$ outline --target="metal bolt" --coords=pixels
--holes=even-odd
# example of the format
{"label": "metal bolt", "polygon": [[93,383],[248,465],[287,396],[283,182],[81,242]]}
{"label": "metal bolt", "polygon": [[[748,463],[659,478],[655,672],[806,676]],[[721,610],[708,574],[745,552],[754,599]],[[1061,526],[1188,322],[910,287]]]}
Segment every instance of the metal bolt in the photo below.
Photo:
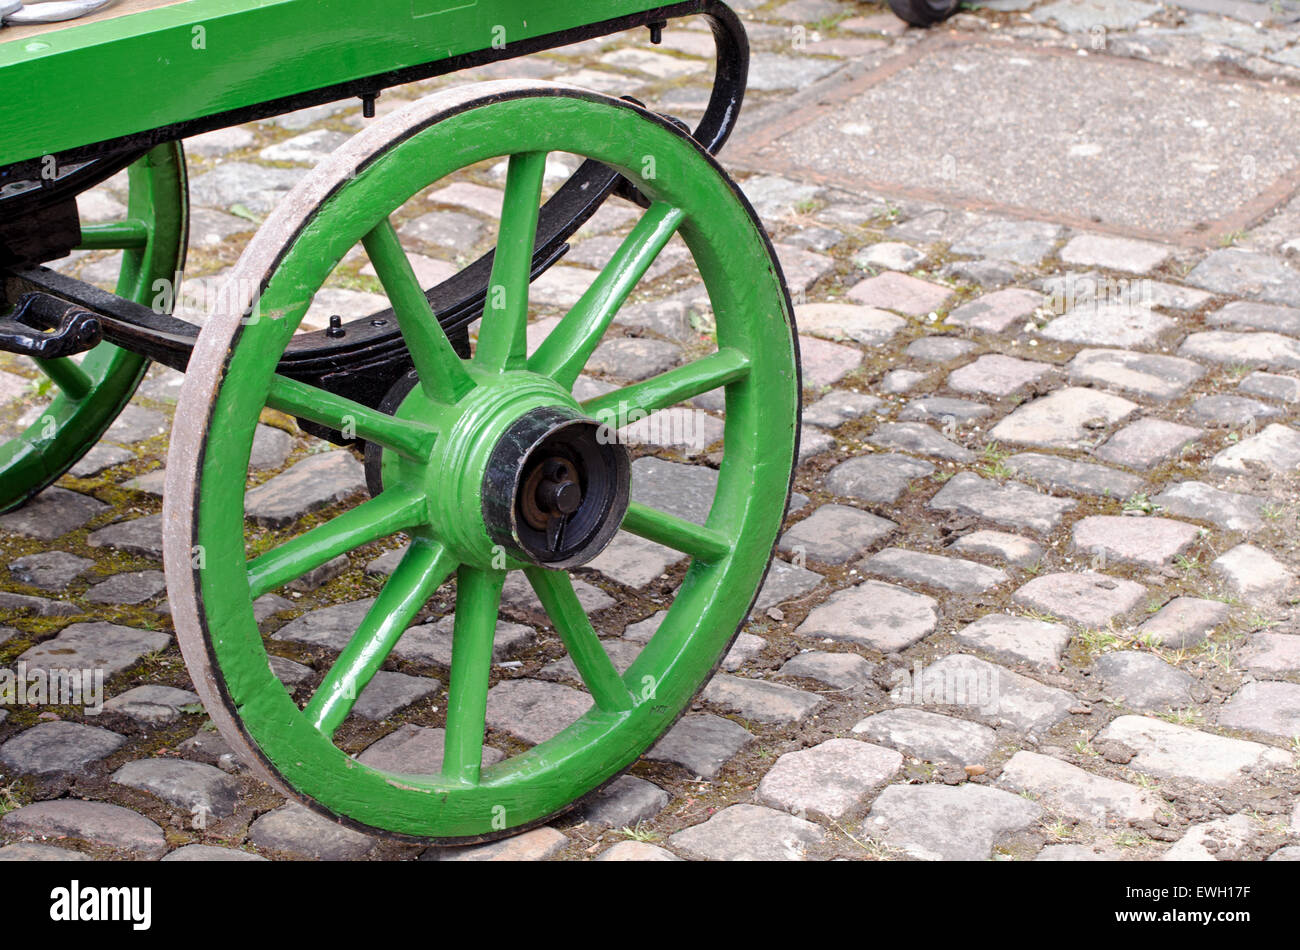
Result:
{"label": "metal bolt", "polygon": [[580,507],[582,500],[581,490],[578,484],[570,480],[566,479],[562,481],[545,480],[538,486],[537,499],[540,508],[564,515],[570,515]]}

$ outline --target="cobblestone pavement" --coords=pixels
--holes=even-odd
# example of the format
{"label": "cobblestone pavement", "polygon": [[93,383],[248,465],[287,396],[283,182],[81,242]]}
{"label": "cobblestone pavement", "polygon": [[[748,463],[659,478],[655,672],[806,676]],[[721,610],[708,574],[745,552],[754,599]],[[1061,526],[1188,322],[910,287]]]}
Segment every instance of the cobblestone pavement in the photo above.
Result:
{"label": "cobblestone pavement", "polygon": [[[108,677],[104,712],[10,704],[0,715],[0,858],[110,856],[171,860],[276,857],[655,859],[799,858],[1300,859],[1300,530],[1300,202],[1299,198],[1300,15],[1293,4],[1195,0],[1174,7],[1131,0],[993,0],[930,32],[907,29],[880,6],[826,0],[742,4],[755,49],[749,109],[725,158],[772,233],[797,304],[806,377],[803,453],[779,558],[746,630],[691,713],[605,794],[543,828],[477,849],[446,851],[376,839],[325,822],[251,778],[204,717],[170,633],[159,553],[159,487],[179,375],[156,368],[100,446],[32,506],[0,518],[0,654],[6,662],[104,668]],[[188,143],[194,212],[184,310],[194,318],[259,221],[301,173],[366,121],[346,103],[203,136]],[[510,75],[561,79],[638,98],[688,119],[700,114],[708,86],[710,38],[694,25],[670,29],[659,49],[632,34],[385,94],[379,111],[451,82]],[[260,602],[278,675],[309,690],[393,563],[400,539],[362,549]],[[342,733],[346,751],[394,764],[429,755],[427,727],[445,701],[446,630],[431,607],[420,640],[387,665]],[[683,245],[671,244],[591,367],[587,386],[673,364],[708,331],[709,314]],[[266,521],[282,524],[358,496],[364,486],[354,458],[267,416],[252,461]],[[622,542],[581,573],[598,628],[618,663],[636,654],[683,571],[664,550]],[[704,399],[640,434],[634,492],[685,515],[709,499],[720,404]],[[491,240],[503,169],[490,167],[441,186],[398,223],[422,273],[440,276]],[[517,682],[560,703],[579,683],[546,619],[508,587],[493,682]],[[633,215],[611,204],[534,291],[538,337],[606,260]],[[310,320],[379,310],[378,284],[360,257],[344,260]],[[34,370],[4,357],[0,377],[6,427],[41,409]],[[499,693],[488,743],[508,752],[536,732],[534,717]],[[111,287],[115,256],[78,253],[59,266]],[[90,220],[123,214],[121,178],[84,197]]]}

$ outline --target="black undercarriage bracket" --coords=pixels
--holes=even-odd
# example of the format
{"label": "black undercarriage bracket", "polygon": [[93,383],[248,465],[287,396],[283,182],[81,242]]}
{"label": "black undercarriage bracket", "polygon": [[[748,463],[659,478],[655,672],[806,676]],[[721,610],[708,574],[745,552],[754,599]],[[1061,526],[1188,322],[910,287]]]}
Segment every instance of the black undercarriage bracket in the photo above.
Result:
{"label": "black undercarriage bracket", "polygon": [[19,299],[12,313],[0,319],[0,351],[15,353],[41,359],[56,359],[76,355],[90,350],[102,340],[103,332],[99,316],[76,305],[44,293],[28,293]]}

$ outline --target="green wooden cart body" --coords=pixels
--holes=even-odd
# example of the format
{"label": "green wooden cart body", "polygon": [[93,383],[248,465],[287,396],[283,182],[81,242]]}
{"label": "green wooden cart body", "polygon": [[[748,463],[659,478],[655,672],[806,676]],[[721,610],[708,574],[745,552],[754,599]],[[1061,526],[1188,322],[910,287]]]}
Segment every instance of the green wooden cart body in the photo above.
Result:
{"label": "green wooden cart body", "polygon": [[7,39],[0,29],[0,166],[291,97],[315,90],[445,61],[474,52],[509,46],[656,9],[661,4],[630,0],[334,0],[189,0],[91,23],[76,23],[30,38]]}

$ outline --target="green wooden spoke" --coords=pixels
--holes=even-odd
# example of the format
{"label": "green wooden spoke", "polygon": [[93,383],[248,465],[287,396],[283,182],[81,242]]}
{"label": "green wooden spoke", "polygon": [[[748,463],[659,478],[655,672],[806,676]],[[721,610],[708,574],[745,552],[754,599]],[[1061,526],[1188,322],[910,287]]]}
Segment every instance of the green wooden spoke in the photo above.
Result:
{"label": "green wooden spoke", "polygon": [[631,502],[622,524],[623,529],[638,536],[661,544],[704,561],[714,561],[725,557],[731,552],[732,546],[724,535],[713,529],[697,524],[637,502]]}
{"label": "green wooden spoke", "polygon": [[583,403],[583,410],[617,430],[639,417],[677,404],[700,394],[748,377],[750,365],[748,358],[738,350],[728,348],[638,383],[602,394]]}
{"label": "green wooden spoke", "polygon": [[539,151],[517,154],[510,156],[497,247],[495,251],[475,360],[481,366],[498,371],[522,368],[526,358],[526,327],[528,315],[529,285],[547,154]]}
{"label": "green wooden spoke", "polygon": [[326,736],[332,735],[347,717],[366,686],[377,672],[409,625],[435,591],[456,567],[455,558],[440,544],[416,538],[370,609],[359,628],[328,672],[303,712],[309,721]]}
{"label": "green wooden spoke", "polygon": [[339,395],[277,374],[273,379],[267,401],[268,407],[339,430],[345,434],[379,444],[415,461],[427,459],[437,436],[436,430],[422,423],[398,419]]}
{"label": "green wooden spoke", "polygon": [[644,214],[588,289],[527,361],[531,371],[554,378],[567,388],[571,388],[613,319],[631,292],[684,221],[685,212],[664,202],[655,202]]}
{"label": "green wooden spoke", "polygon": [[39,359],[34,360],[40,370],[52,380],[69,399],[80,400],[90,393],[94,386],[94,381],[85,370],[70,358],[65,357],[51,360]]}
{"label": "green wooden spoke", "polygon": [[461,566],[457,578],[457,600],[453,634],[453,646],[442,776],[447,780],[461,784],[477,785],[480,779],[483,741],[486,727],[486,710],[489,676],[502,588],[505,576],[504,572]]}
{"label": "green wooden spoke", "polygon": [[625,711],[633,706],[633,698],[602,645],[575,593],[571,578],[567,573],[529,567],[524,572],[561,638],[579,673],[599,708],[611,712]]}
{"label": "green wooden spoke", "polygon": [[296,537],[249,561],[247,568],[250,594],[254,599],[301,576],[339,556],[366,544],[418,525],[426,515],[427,507],[424,497],[419,493],[398,488],[387,491]]}
{"label": "green wooden spoke", "polygon": [[143,220],[131,218],[118,222],[106,222],[85,224],[81,225],[81,241],[78,250],[120,249],[143,248],[147,246],[150,234],[149,223]]}
{"label": "green wooden spoke", "polygon": [[362,238],[365,249],[391,302],[401,331],[420,379],[422,389],[432,399],[445,404],[454,404],[475,385],[436,318],[390,220],[386,217]]}

